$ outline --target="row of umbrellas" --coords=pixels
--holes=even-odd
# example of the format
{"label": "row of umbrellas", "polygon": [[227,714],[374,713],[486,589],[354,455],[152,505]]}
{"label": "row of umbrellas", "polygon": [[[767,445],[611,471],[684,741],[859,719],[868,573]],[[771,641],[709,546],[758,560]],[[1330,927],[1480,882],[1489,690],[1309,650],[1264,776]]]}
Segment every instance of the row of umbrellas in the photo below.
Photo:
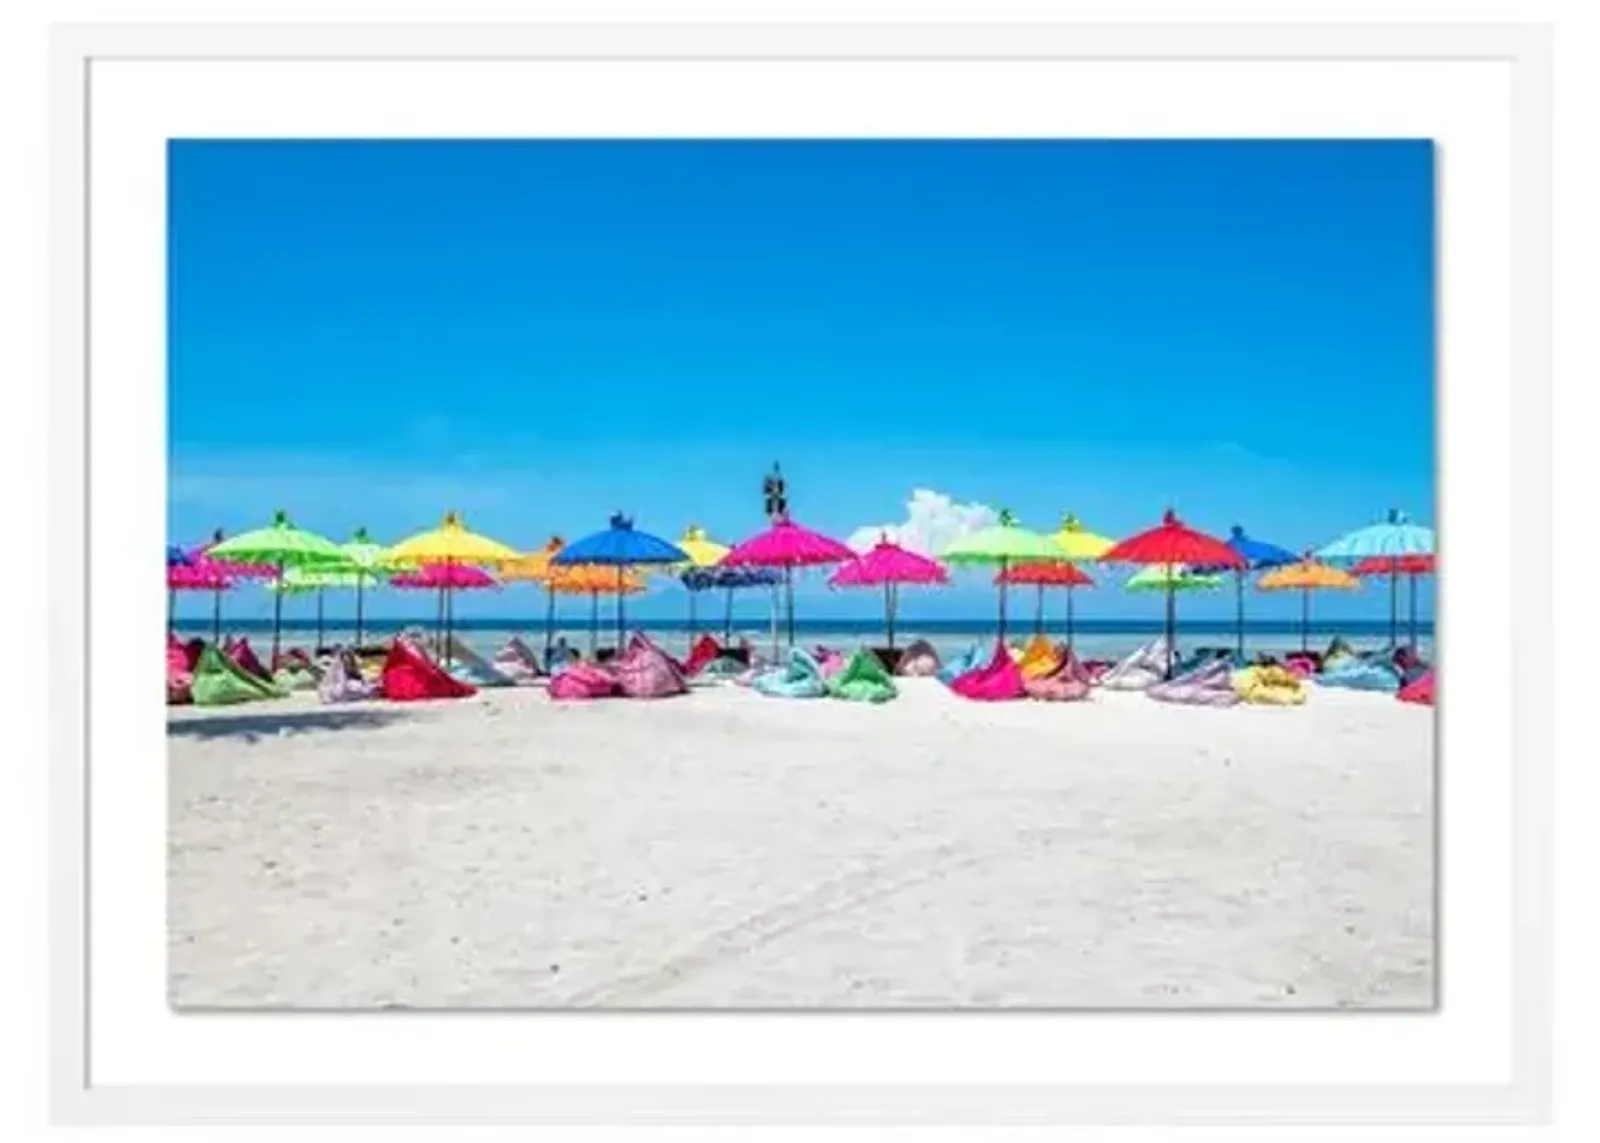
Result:
{"label": "row of umbrellas", "polygon": [[502,580],[541,581],[548,591],[547,643],[556,594],[586,592],[597,602],[600,594],[615,595],[619,644],[625,636],[625,596],[644,589],[639,569],[671,565],[690,591],[690,627],[697,593],[716,588],[731,593],[742,587],[783,586],[789,644],[794,644],[794,570],[803,567],[840,565],[828,581],[832,587],[882,589],[891,647],[901,587],[947,583],[946,565],[998,567],[1000,635],[1005,633],[1007,591],[1015,585],[1036,587],[1041,625],[1044,588],[1059,585],[1068,591],[1068,640],[1072,629],[1072,590],[1094,582],[1075,565],[1081,561],[1146,565],[1128,587],[1165,592],[1168,644],[1173,643],[1176,593],[1192,588],[1220,586],[1222,573],[1233,571],[1237,581],[1240,651],[1243,646],[1243,584],[1248,572],[1270,569],[1257,585],[1264,590],[1301,590],[1303,634],[1308,627],[1310,591],[1356,587],[1358,574],[1387,574],[1391,580],[1391,643],[1398,642],[1398,578],[1412,577],[1412,632],[1415,639],[1415,576],[1433,572],[1433,533],[1393,510],[1384,522],[1362,528],[1306,556],[1250,538],[1237,526],[1226,541],[1192,530],[1169,509],[1158,526],[1119,542],[1089,532],[1072,516],[1051,536],[1026,530],[1009,511],[1002,512],[996,524],[961,537],[941,553],[943,563],[891,543],[886,534],[865,554],[784,518],[760,534],[730,549],[692,527],[677,544],[636,529],[631,518],[616,513],[604,530],[568,545],[555,538],[542,550],[525,554],[466,529],[457,513],[448,513],[441,527],[384,548],[361,532],[345,546],[292,526],[283,511],[266,528],[223,539],[193,553],[168,548],[168,588],[221,590],[235,578],[269,576],[275,589],[273,651],[279,650],[283,594],[352,586],[357,592],[358,642],[363,589],[377,582],[438,590],[444,647],[450,646],[453,591],[496,583],[481,568],[495,566]]}

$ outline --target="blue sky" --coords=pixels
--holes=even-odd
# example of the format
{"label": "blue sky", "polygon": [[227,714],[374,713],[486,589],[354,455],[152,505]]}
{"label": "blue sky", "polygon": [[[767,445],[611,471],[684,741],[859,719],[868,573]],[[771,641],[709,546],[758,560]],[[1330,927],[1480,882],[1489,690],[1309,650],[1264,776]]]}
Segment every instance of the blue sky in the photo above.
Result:
{"label": "blue sky", "polygon": [[[1322,543],[1397,506],[1433,521],[1434,195],[1430,142],[174,141],[169,150],[169,529],[181,543],[256,526],[281,506],[301,525],[343,539],[358,525],[390,540],[435,525],[447,507],[463,511],[470,526],[522,548],[595,530],[618,508],[670,539],[692,521],[730,542],[761,529],[760,476],[782,461],[796,519],[835,536],[905,520],[914,490],[1016,512],[1026,525],[1049,531],[1068,509],[1112,537],[1150,527],[1170,504],[1194,526],[1221,534],[1233,523],[1290,548]],[[966,573],[956,589],[906,602],[908,614],[982,615],[992,598],[985,576]],[[1160,601],[1111,589],[1079,595],[1082,616],[1158,615]],[[537,612],[534,593],[522,590],[462,602],[463,615]],[[871,615],[876,603],[807,584],[814,614]],[[1319,615],[1378,615],[1387,593],[1370,589],[1360,598],[1318,600]],[[682,591],[664,587],[634,606],[643,615],[681,613]],[[1231,598],[1187,597],[1184,615],[1230,615]],[[427,602],[391,594],[374,611],[425,615]],[[1297,599],[1254,599],[1253,615],[1298,615]],[[265,614],[264,593],[244,592],[232,608]]]}

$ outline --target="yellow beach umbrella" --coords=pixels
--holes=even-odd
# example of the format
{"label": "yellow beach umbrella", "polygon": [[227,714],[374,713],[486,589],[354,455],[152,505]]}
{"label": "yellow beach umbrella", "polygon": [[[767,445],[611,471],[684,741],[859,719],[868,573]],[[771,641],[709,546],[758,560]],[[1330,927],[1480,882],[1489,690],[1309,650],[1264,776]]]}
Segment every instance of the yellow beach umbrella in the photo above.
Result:
{"label": "yellow beach umbrella", "polygon": [[507,582],[534,582],[545,585],[547,600],[545,623],[545,659],[548,664],[554,637],[554,603],[555,593],[550,583],[550,576],[555,567],[551,561],[564,545],[564,538],[554,535],[542,548],[522,555],[512,561],[501,565],[500,572],[502,579]]}
{"label": "yellow beach umbrella", "polygon": [[[694,569],[705,569],[717,566],[730,551],[729,547],[709,539],[704,529],[694,525],[689,525],[676,545],[690,557],[686,563],[675,566],[674,571],[681,575]],[[693,644],[696,628],[696,606],[697,592],[687,584],[688,590],[688,641]]]}
{"label": "yellow beach umbrella", "polygon": [[[498,567],[519,557],[519,553],[505,544],[467,530],[457,512],[448,511],[440,528],[415,535],[401,541],[388,550],[386,560],[393,567],[416,567],[426,563],[444,564],[447,580],[450,566],[458,564]],[[448,586],[444,588],[443,654],[448,668],[452,614],[450,607],[451,591]]]}
{"label": "yellow beach umbrella", "polygon": [[[1062,553],[1069,562],[1096,560],[1115,544],[1115,540],[1087,531],[1075,515],[1068,513],[1062,519],[1061,527],[1047,537]],[[1069,649],[1073,643],[1074,611],[1074,584],[1068,583],[1066,587],[1067,608],[1066,617],[1066,639]]]}
{"label": "yellow beach umbrella", "polygon": [[1299,589],[1302,594],[1302,650],[1309,649],[1310,593],[1314,590],[1354,590],[1361,586],[1359,579],[1337,567],[1317,562],[1309,556],[1297,563],[1285,565],[1263,574],[1257,583],[1258,589],[1266,591]]}

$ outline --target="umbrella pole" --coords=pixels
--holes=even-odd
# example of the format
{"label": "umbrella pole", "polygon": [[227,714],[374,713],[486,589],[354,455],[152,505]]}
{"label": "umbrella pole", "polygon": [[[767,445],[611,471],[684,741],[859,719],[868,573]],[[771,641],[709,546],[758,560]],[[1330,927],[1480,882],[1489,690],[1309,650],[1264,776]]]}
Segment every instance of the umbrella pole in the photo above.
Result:
{"label": "umbrella pole", "polygon": [[324,643],[324,589],[319,587],[317,591],[316,630],[316,637],[312,653],[313,657]]}
{"label": "umbrella pole", "polygon": [[1042,636],[1044,631],[1044,586],[1041,582],[1037,587],[1036,617],[1035,630],[1036,635]]}
{"label": "umbrella pole", "polygon": [[618,564],[616,568],[617,602],[617,641],[616,650],[619,657],[622,651],[625,635],[624,570],[624,565]]}
{"label": "umbrella pole", "polygon": [[213,642],[220,646],[221,640],[221,599],[222,593],[220,588],[213,588]]}
{"label": "umbrella pole", "polygon": [[1245,575],[1243,570],[1236,570],[1236,626],[1237,630],[1236,649],[1239,659],[1243,661],[1245,648],[1244,613],[1244,585]]}
{"label": "umbrella pole", "polygon": [[892,650],[894,635],[894,621],[892,591],[892,585],[886,582],[884,588],[885,623],[887,644]]}
{"label": "umbrella pole", "polygon": [[795,625],[792,565],[785,563],[785,586],[788,646],[793,650],[795,639]]}
{"label": "umbrella pole", "polygon": [[1074,632],[1074,585],[1068,584],[1066,589],[1067,599],[1066,624],[1066,638],[1068,649],[1071,650],[1073,646]]}
{"label": "umbrella pole", "polygon": [[354,648],[359,649],[362,644],[363,630],[364,574],[358,574],[356,586],[356,612],[355,621]]}
{"label": "umbrella pole", "polygon": [[1166,635],[1167,641],[1165,678],[1170,680],[1173,675],[1176,658],[1175,633],[1175,595],[1172,576],[1170,570],[1167,578],[1166,621]]}
{"label": "umbrella pole", "polygon": [[598,591],[591,591],[590,655],[592,659],[597,658],[599,621],[598,602]]}
{"label": "umbrella pole", "polygon": [[554,591],[552,586],[547,582],[546,586],[547,602],[545,628],[545,640],[544,657],[546,670],[550,669],[554,632]]}
{"label": "umbrella pole", "polygon": [[731,642],[731,637],[733,602],[733,587],[727,587],[726,592],[724,623],[724,647]]}
{"label": "umbrella pole", "polygon": [[1390,641],[1389,645],[1391,650],[1398,645],[1398,571],[1391,570],[1391,594]]}
{"label": "umbrella pole", "polygon": [[1408,577],[1409,641],[1412,652],[1416,652],[1418,641],[1417,599],[1417,578],[1414,574]]}
{"label": "umbrella pole", "polygon": [[276,567],[274,599],[274,624],[272,657],[271,662],[275,664],[279,653],[281,639],[281,616],[283,592],[283,580],[284,564],[280,561]]}
{"label": "umbrella pole", "polygon": [[169,588],[169,604],[168,625],[169,635],[175,634],[175,613],[176,589]]}
{"label": "umbrella pole", "polygon": [[454,637],[453,626],[453,589],[448,581],[444,590],[445,622],[445,639],[444,656],[445,666],[447,671],[452,662],[453,642]]}
{"label": "umbrella pole", "polygon": [[1302,651],[1309,651],[1309,610],[1310,588],[1302,588]]}
{"label": "umbrella pole", "polygon": [[997,637],[1000,642],[1004,641],[1006,630],[1006,605],[1007,585],[1006,573],[1009,562],[1003,557],[1000,562],[1000,578],[998,598],[998,632]]}
{"label": "umbrella pole", "polygon": [[688,593],[688,644],[692,648],[696,631],[696,593],[691,589]]}

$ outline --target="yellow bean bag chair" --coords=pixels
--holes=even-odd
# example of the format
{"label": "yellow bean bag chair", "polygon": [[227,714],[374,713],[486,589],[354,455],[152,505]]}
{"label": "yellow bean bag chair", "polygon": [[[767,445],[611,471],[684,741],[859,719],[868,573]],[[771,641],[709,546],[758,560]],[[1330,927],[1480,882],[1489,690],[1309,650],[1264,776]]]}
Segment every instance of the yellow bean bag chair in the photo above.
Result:
{"label": "yellow bean bag chair", "polygon": [[1060,668],[1061,658],[1056,648],[1042,635],[1036,635],[1026,646],[1016,660],[1019,668],[1025,679],[1037,679],[1050,675]]}
{"label": "yellow bean bag chair", "polygon": [[1302,705],[1306,700],[1306,686],[1295,674],[1280,666],[1269,665],[1250,667],[1234,672],[1231,682],[1234,690],[1244,702],[1265,705]]}

